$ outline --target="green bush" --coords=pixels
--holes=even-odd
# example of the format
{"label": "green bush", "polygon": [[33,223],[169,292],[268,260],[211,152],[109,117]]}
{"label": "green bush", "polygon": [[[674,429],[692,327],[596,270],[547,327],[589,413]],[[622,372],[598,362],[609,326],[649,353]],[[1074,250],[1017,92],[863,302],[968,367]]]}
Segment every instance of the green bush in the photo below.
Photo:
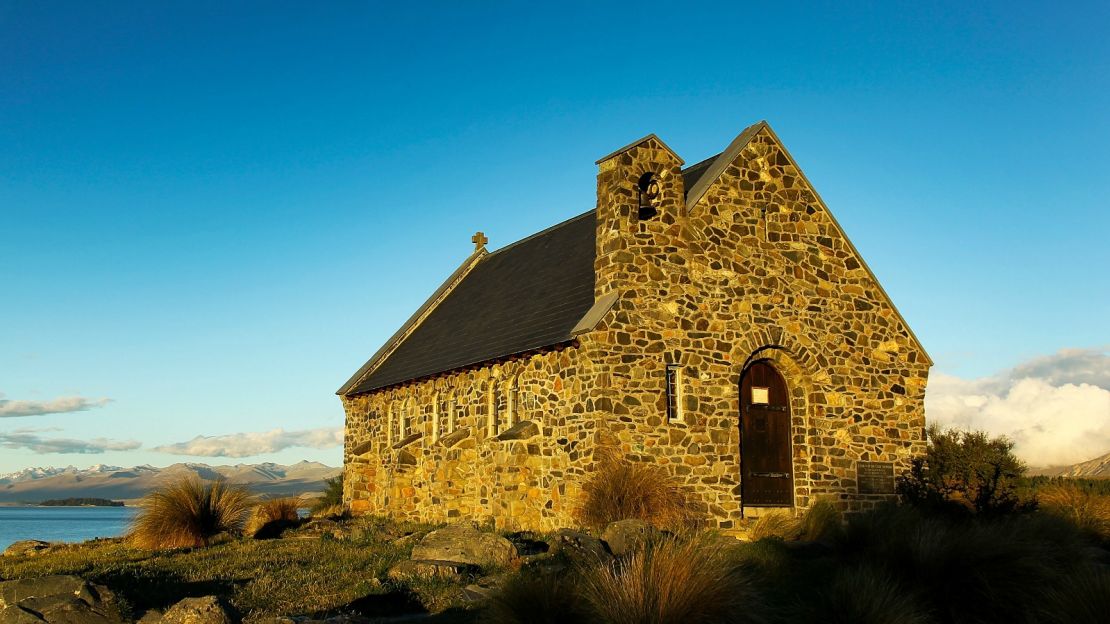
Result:
{"label": "green bush", "polygon": [[343,475],[341,474],[325,481],[325,489],[323,495],[316,501],[311,510],[314,514],[326,509],[342,505],[343,491]]}
{"label": "green bush", "polygon": [[991,437],[980,431],[943,430],[934,425],[928,429],[928,441],[926,455],[912,460],[910,469],[898,478],[898,494],[904,502],[931,510],[996,515],[1032,509],[1032,504],[1018,497],[1018,487],[1026,467],[1012,452],[1013,442],[1003,437]]}

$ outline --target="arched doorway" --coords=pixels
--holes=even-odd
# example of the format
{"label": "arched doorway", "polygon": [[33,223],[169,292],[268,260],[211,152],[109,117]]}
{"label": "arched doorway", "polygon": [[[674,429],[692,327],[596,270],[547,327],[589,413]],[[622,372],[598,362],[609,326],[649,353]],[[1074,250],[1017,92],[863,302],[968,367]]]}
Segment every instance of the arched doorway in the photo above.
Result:
{"label": "arched doorway", "polygon": [[794,484],[791,445],[791,417],[788,390],[784,379],[769,360],[759,360],[749,365],[742,375],[740,386],[741,492],[743,506],[793,506]]}

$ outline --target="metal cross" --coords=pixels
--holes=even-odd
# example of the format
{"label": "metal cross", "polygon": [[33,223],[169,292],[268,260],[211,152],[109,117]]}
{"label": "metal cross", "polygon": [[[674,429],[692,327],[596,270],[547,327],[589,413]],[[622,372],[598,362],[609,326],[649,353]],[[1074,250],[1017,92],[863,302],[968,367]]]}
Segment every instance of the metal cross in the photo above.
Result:
{"label": "metal cross", "polygon": [[475,251],[482,249],[489,240],[482,231],[477,231],[471,240],[475,245]]}

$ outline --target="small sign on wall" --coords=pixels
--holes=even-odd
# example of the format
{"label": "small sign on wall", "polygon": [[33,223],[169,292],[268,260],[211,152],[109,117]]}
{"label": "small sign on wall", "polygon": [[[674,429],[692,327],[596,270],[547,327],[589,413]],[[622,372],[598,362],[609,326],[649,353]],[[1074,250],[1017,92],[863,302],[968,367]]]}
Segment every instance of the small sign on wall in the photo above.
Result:
{"label": "small sign on wall", "polygon": [[857,461],[857,488],[859,494],[895,494],[894,468],[893,462]]}

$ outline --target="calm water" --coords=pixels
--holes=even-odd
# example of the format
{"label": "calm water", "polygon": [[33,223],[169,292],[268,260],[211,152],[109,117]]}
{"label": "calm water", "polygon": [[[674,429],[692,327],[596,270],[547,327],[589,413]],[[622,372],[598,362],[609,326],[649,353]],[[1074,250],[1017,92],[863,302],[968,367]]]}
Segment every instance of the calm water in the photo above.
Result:
{"label": "calm water", "polygon": [[137,507],[0,507],[0,552],[15,541],[27,539],[74,542],[87,540],[96,537],[115,537],[123,534],[130,520],[137,511]]}

